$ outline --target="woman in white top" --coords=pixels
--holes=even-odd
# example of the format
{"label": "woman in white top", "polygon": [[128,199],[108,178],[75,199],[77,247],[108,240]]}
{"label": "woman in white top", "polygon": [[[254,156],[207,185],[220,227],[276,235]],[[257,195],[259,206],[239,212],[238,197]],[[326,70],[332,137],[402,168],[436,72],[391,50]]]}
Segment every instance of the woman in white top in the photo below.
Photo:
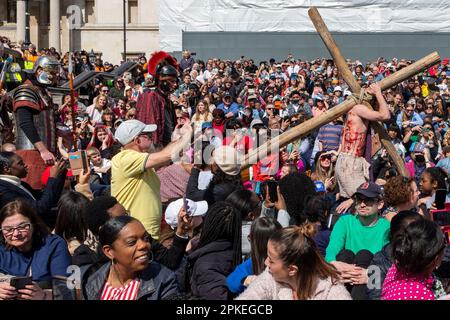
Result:
{"label": "woman in white top", "polygon": [[192,122],[194,123],[194,131],[200,131],[203,123],[206,122],[211,122],[213,119],[212,115],[209,110],[209,103],[205,100],[203,99],[198,103],[196,107],[196,111],[192,118]]}
{"label": "woman in white top", "polygon": [[108,106],[108,100],[106,96],[102,94],[100,94],[94,103],[86,109],[86,112],[89,116],[91,120],[93,125],[98,122],[101,123],[101,120],[103,112]]}

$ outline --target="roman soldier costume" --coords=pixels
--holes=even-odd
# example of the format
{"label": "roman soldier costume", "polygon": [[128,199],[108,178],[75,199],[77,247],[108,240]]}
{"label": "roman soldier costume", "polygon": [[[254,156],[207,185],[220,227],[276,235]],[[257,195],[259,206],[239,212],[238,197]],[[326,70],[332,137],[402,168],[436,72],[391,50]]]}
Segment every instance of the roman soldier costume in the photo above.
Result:
{"label": "roman soldier costume", "polygon": [[56,152],[56,130],[54,118],[54,110],[52,100],[46,88],[46,87],[55,83],[59,72],[60,63],[52,57],[46,56],[41,56],[34,65],[33,72],[35,79],[28,80],[12,92],[13,104],[13,110],[16,122],[16,144],[17,154],[21,156],[28,167],[28,175],[26,181],[35,189],[41,189],[41,176],[47,166],[54,164],[54,156]]}
{"label": "roman soldier costume", "polygon": [[167,53],[163,51],[159,51],[154,53],[148,63],[148,71],[154,78],[156,87],[154,90],[148,91],[142,94],[138,99],[136,107],[136,118],[146,124],[157,124],[157,129],[152,136],[152,141],[155,146],[165,146],[171,142],[171,137],[176,125],[176,118],[173,104],[170,99],[170,94],[174,92],[178,86],[178,65],[175,59]]}

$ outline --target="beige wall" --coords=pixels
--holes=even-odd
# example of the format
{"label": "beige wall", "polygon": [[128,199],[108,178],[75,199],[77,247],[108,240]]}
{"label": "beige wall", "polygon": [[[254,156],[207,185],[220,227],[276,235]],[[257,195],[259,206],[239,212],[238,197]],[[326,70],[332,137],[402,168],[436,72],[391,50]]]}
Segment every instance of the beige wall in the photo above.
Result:
{"label": "beige wall", "polygon": [[[89,51],[93,48],[95,52],[102,52],[104,60],[118,65],[122,59],[123,45],[123,13],[122,8],[123,0],[95,0],[95,23],[85,23],[87,19],[86,15],[85,0],[61,0],[61,49],[64,53],[69,50],[69,39],[68,20],[66,14],[68,5],[79,5],[82,10],[82,29],[73,31],[74,50],[83,49]],[[127,25],[127,52],[145,52],[147,58],[150,53],[159,49],[159,0],[137,0],[139,8],[137,18],[137,23]],[[31,41],[41,47],[48,47],[49,27],[40,25],[39,17],[44,14],[44,6],[48,6],[50,2],[31,1],[31,11],[32,15],[30,23],[31,28],[30,33]],[[15,41],[16,35],[15,24],[0,26],[0,34],[8,37]],[[0,22],[6,19],[6,14],[1,13],[6,11],[6,1],[0,0]]]}
{"label": "beige wall", "polygon": [[7,24],[6,19],[7,21],[7,0],[0,0],[0,22],[1,20],[2,24],[0,27],[0,35],[5,36],[15,41],[16,35],[16,28],[15,24]]}
{"label": "beige wall", "polygon": [[139,22],[143,24],[149,24],[158,25],[159,23],[159,1],[157,0],[138,0],[140,10],[139,13]]}
{"label": "beige wall", "polygon": [[[95,52],[100,51],[103,53],[103,60],[115,64],[119,64],[122,59],[123,45],[123,30],[119,28],[115,28],[115,30],[110,26],[104,29],[97,27],[84,27],[81,33],[81,48],[82,48],[90,52],[93,48]],[[154,30],[135,27],[127,31],[127,52],[144,52],[148,58],[150,52],[158,50],[159,46],[159,35],[158,30]],[[66,47],[62,47],[65,51]]]}

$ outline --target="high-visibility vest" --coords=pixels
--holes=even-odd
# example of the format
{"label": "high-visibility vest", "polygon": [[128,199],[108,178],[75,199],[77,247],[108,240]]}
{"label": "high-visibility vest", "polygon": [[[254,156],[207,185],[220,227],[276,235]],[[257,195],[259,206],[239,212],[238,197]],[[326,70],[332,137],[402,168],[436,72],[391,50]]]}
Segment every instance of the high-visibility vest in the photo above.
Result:
{"label": "high-visibility vest", "polygon": [[37,60],[39,56],[37,55],[38,54],[34,55],[28,52],[25,52],[24,55],[24,68],[27,70],[32,70],[34,66],[34,65]]}
{"label": "high-visibility vest", "polygon": [[[23,80],[20,72],[12,72],[8,70],[9,71],[5,73],[5,82],[14,82],[21,83],[22,81]],[[14,64],[18,64],[16,63],[14,63],[9,66],[9,70]]]}
{"label": "high-visibility vest", "polygon": [[5,74],[5,82],[16,82],[21,83],[22,81],[22,77],[20,73],[13,73],[9,72]]}
{"label": "high-visibility vest", "polygon": [[421,88],[421,92],[423,97],[428,97],[429,93],[429,89],[428,84],[427,85],[426,83],[422,85]]}

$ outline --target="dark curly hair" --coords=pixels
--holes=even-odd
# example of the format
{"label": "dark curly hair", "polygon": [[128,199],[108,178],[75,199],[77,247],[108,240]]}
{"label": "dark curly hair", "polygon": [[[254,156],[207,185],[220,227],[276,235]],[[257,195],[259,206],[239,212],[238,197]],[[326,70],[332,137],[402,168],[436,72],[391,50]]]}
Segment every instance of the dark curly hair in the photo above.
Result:
{"label": "dark curly hair", "polygon": [[410,200],[411,195],[413,191],[411,184],[416,181],[410,177],[407,178],[402,176],[395,176],[388,179],[386,184],[384,187],[385,196],[384,198],[388,206],[397,206],[401,204],[406,203]]}

